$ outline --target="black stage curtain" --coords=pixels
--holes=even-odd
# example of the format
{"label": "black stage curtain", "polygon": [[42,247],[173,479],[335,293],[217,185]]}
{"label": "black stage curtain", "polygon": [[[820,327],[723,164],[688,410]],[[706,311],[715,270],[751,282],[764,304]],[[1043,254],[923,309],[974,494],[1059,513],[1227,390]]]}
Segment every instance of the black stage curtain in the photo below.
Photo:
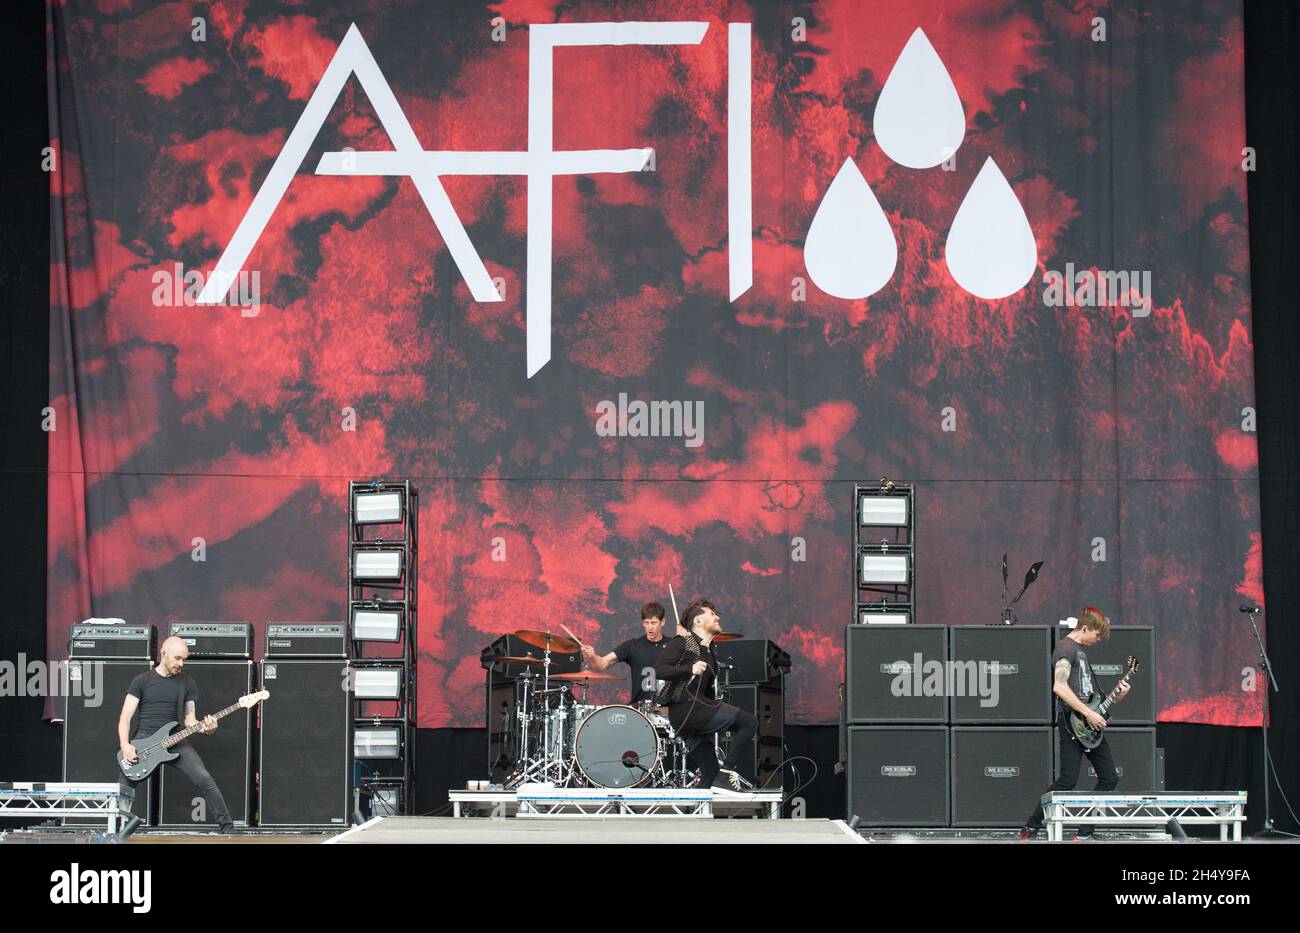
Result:
{"label": "black stage curtain", "polygon": [[[1300,255],[1297,233],[1300,145],[1294,101],[1300,97],[1300,8],[1288,0],[1254,2],[1245,3],[1247,139],[1258,155],[1258,167],[1249,177],[1250,228],[1267,631],[1270,651],[1285,692],[1274,700],[1270,746],[1292,806],[1300,805],[1300,634],[1294,622],[1300,607],[1300,413],[1300,322],[1296,315],[1292,283]],[[49,218],[48,178],[41,170],[41,149],[49,143],[44,77],[45,27],[40,3],[0,5],[3,81],[0,86],[6,120],[6,144],[0,148],[0,197],[5,217],[0,235],[0,381],[4,394],[0,417],[0,594],[5,618],[0,627],[0,659],[45,656],[45,569],[46,437],[39,427],[47,396]],[[1259,730],[1169,723],[1158,728],[1159,742],[1166,750],[1168,787],[1179,790],[1245,788],[1251,795],[1249,830],[1257,829],[1263,818],[1262,738]],[[417,804],[421,812],[436,812],[445,802],[447,789],[483,775],[486,754],[483,730],[421,729],[417,737]],[[42,722],[40,699],[5,698],[0,704],[0,740],[5,751],[0,779],[55,779],[60,775],[59,728]],[[802,793],[809,816],[842,816],[844,808],[843,778],[833,773],[839,743],[836,727],[790,727],[787,752],[813,758],[819,771]],[[1279,828],[1300,831],[1284,803],[1273,794],[1273,817]],[[813,777],[807,762],[799,762],[805,781]]]}

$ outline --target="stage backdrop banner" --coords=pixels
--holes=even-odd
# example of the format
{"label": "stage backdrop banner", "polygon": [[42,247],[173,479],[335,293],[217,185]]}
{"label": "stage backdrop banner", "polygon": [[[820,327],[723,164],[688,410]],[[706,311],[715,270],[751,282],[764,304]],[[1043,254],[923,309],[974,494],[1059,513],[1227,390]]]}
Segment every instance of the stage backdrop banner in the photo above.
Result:
{"label": "stage backdrop banner", "polygon": [[885,477],[917,484],[919,623],[995,623],[1001,606],[1000,555],[1009,551],[1013,583],[1035,559],[1046,564],[1019,609],[1022,623],[1055,623],[1097,604],[1117,623],[1156,626],[1160,719],[1247,726],[1262,716],[1254,641],[1237,605],[1262,599],[1246,213],[1242,24],[1238,0],[1113,3],[1093,10],[1065,0],[508,2],[51,0],[48,6],[53,240],[48,572],[50,656],[65,657],[68,626],[84,618],[288,621],[345,617],[348,479],[412,478],[421,490],[419,724],[477,726],[483,717],[479,650],[504,631],[569,627],[604,652],[637,633],[642,603],[711,596],[727,629],[776,640],[793,655],[789,720],[834,723],[852,595],[852,483]]}

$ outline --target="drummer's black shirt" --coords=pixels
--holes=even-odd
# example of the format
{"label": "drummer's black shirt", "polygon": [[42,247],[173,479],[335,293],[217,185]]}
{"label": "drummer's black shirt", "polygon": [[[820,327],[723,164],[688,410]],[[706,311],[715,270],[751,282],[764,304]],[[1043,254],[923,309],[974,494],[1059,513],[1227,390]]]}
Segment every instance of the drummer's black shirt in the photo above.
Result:
{"label": "drummer's black shirt", "polygon": [[616,661],[629,664],[630,670],[630,698],[628,702],[633,705],[644,700],[653,699],[657,693],[655,668],[661,652],[670,639],[663,637],[657,642],[652,642],[643,635],[621,643],[615,650]]}

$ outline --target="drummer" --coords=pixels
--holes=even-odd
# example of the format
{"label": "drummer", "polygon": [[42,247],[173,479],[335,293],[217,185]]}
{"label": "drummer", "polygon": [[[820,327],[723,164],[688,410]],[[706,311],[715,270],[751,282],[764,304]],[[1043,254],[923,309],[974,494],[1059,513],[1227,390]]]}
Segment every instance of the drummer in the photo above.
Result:
{"label": "drummer", "polygon": [[[634,706],[644,701],[652,701],[656,695],[658,686],[655,671],[655,666],[662,649],[669,639],[665,634],[665,609],[659,602],[649,602],[641,609],[641,618],[644,634],[621,643],[610,653],[599,656],[591,645],[584,645],[581,650],[584,657],[595,671],[603,671],[617,663],[627,663],[630,669],[630,697],[627,704]],[[671,624],[675,634],[676,622]]]}

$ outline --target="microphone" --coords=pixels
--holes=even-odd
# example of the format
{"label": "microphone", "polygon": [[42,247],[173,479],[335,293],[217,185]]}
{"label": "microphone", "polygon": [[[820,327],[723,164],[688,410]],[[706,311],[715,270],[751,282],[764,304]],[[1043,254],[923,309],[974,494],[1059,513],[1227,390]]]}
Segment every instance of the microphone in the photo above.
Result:
{"label": "microphone", "polygon": [[1256,614],[1262,611],[1260,607],[1251,605],[1241,605],[1239,611],[1245,614]]}
{"label": "microphone", "polygon": [[621,760],[623,766],[630,769],[637,769],[649,775],[649,771],[640,764],[638,753],[630,750],[623,753]]}

